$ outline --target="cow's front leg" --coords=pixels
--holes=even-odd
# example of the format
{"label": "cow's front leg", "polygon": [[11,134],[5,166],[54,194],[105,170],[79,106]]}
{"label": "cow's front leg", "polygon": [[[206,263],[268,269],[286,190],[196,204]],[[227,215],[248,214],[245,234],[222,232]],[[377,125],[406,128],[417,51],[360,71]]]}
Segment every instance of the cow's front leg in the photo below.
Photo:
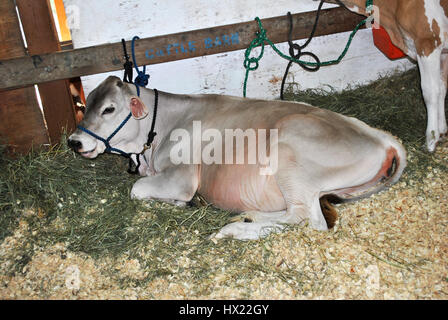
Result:
{"label": "cow's front leg", "polygon": [[131,193],[131,198],[141,200],[145,200],[156,199],[180,205],[184,204],[192,199],[198,187],[198,180],[197,167],[193,165],[181,165],[179,166],[171,167],[155,175],[142,178],[134,184]]}

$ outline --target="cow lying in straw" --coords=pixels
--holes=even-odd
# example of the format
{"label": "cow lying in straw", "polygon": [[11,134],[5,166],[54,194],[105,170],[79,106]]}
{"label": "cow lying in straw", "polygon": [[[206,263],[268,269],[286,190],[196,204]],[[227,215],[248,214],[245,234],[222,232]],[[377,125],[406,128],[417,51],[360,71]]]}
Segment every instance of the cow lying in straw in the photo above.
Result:
{"label": "cow lying in straw", "polygon": [[[70,136],[68,144],[85,158],[94,158],[105,151],[136,154],[142,164],[139,169],[140,175],[145,176],[136,182],[131,191],[132,198],[145,200],[158,199],[184,205],[198,192],[208,201],[220,208],[242,213],[240,220],[229,224],[215,234],[215,238],[232,237],[239,239],[257,239],[288,224],[298,224],[307,221],[317,230],[326,230],[334,225],[336,213],[327,201],[319,201],[331,195],[343,200],[352,200],[378,192],[398,180],[406,165],[406,153],[402,145],[390,134],[370,127],[359,120],[301,103],[257,100],[218,95],[175,95],[141,88],[141,96],[137,98],[135,85],[128,84],[115,77],[109,77],[89,95],[85,117],[80,128]],[[155,116],[155,138],[149,149],[143,148]],[[156,113],[153,105],[155,100],[159,101]],[[128,124],[122,121],[129,118]]]}
{"label": "cow lying in straw", "polygon": [[[426,139],[427,149],[432,153],[441,138],[446,135],[448,130],[445,112],[445,98],[447,91],[448,67],[448,0],[374,0],[373,14],[377,23],[384,27],[388,32],[394,45],[398,47],[410,57],[418,62],[421,78],[421,85],[427,109],[428,116],[427,121]],[[342,3],[351,11],[365,15],[369,15],[366,9],[366,0],[326,0],[326,2],[337,3]]]}

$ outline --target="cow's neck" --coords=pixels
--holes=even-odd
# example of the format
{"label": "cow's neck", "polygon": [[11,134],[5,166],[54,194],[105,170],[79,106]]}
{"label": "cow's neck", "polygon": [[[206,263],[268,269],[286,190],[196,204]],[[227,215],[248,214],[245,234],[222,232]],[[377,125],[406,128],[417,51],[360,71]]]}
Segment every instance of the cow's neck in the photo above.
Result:
{"label": "cow's neck", "polygon": [[[396,16],[397,8],[401,5],[400,1],[394,0],[374,0],[373,4],[376,8],[373,10],[379,10],[380,18],[380,22],[381,26],[385,28],[388,32],[391,38],[393,43],[401,49],[406,51],[406,47],[403,39],[399,31],[396,21]],[[340,0],[350,11],[361,14],[366,16],[369,15],[366,11],[366,0]]]}
{"label": "cow's neck", "polygon": [[350,11],[365,15],[367,15],[366,10],[366,1],[364,0],[343,0],[341,1]]}
{"label": "cow's neck", "polygon": [[[158,105],[155,126],[154,130],[156,134],[153,147],[158,145],[158,142],[164,137],[168,136],[180,119],[185,118],[188,113],[188,104],[176,101],[175,95],[168,94],[159,91],[158,98]],[[142,88],[140,97],[149,110],[149,115],[144,119],[139,121],[144,121],[143,126],[145,129],[140,134],[138,138],[139,142],[143,145],[147,142],[148,134],[150,131],[154,114],[155,95],[154,90]]]}

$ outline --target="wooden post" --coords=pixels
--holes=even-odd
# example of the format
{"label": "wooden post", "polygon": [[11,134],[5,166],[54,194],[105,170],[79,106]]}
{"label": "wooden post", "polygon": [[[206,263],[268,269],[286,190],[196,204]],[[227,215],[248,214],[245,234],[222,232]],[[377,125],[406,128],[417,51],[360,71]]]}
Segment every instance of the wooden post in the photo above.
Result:
{"label": "wooden post", "polygon": [[[0,61],[0,89],[14,88],[28,84],[41,83],[45,82],[113,71],[122,70],[124,61],[122,43],[115,43],[46,54],[34,55],[30,57],[5,61]],[[136,44],[136,59],[140,65],[149,65],[244,49],[248,47],[259,29],[257,22],[253,21],[153,37],[139,40]],[[364,17],[350,12],[344,8],[334,8],[321,11],[320,22],[316,31],[315,36],[325,35],[348,31],[352,31]],[[286,16],[262,19],[269,38],[275,43],[288,41],[289,22]],[[293,40],[308,38],[315,20],[316,12],[306,12],[292,15],[294,23]],[[8,73],[13,77],[3,77]],[[130,52],[130,43],[128,42],[128,49]]]}
{"label": "wooden post", "polygon": [[[28,46],[28,51],[30,55],[44,54],[61,51],[56,29],[51,10],[51,6],[48,0],[16,0]],[[44,114],[46,120],[50,141],[53,145],[59,143],[62,131],[65,129],[70,133],[76,128],[73,100],[70,93],[69,84],[68,80],[59,80],[37,85],[39,89],[43,106]]]}
{"label": "wooden post", "polygon": [[[37,99],[34,86],[29,86],[24,88],[10,91],[0,92],[0,143],[9,145],[9,150],[13,153],[24,153],[30,150],[32,146],[47,144],[49,141],[44,121]],[[16,58],[25,56],[26,52],[21,34],[19,21],[16,12],[16,8],[13,0],[1,0],[0,5],[0,60]]]}

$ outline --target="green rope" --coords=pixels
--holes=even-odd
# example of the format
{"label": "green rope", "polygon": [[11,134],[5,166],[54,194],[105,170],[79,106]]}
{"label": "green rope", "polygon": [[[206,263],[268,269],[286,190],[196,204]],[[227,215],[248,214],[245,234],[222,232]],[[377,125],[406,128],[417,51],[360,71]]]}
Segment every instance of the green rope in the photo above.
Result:
{"label": "green rope", "polygon": [[371,13],[373,9],[373,0],[367,0],[366,3],[366,11],[367,13]]}
{"label": "green rope", "polygon": [[[350,46],[354,37],[359,29],[366,23],[367,19],[360,22],[355,28],[350,35],[349,39],[345,48],[341,54],[336,60],[332,60],[318,63],[314,62],[309,62],[295,59],[281,52],[275,45],[267,36],[267,32],[264,28],[259,17],[255,19],[258,23],[260,31],[257,32],[257,37],[252,41],[247,49],[246,48],[245,55],[244,66],[246,70],[243,93],[244,97],[246,96],[247,83],[250,71],[256,70],[259,66],[259,62],[262,58],[264,54],[265,43],[269,44],[276,53],[281,57],[287,60],[297,63],[304,64],[310,66],[327,66],[337,64],[344,58],[347,53]],[[261,46],[261,50],[260,54],[256,57],[250,57],[251,54],[254,48]]]}

